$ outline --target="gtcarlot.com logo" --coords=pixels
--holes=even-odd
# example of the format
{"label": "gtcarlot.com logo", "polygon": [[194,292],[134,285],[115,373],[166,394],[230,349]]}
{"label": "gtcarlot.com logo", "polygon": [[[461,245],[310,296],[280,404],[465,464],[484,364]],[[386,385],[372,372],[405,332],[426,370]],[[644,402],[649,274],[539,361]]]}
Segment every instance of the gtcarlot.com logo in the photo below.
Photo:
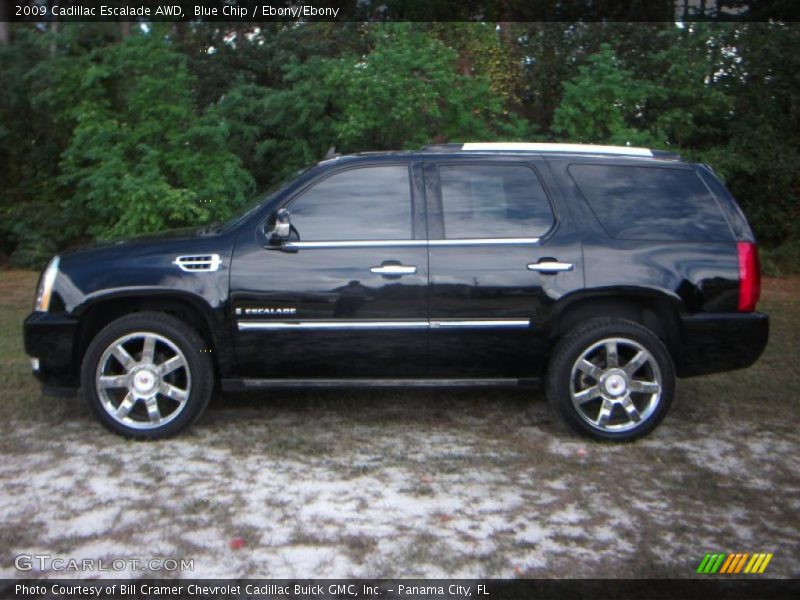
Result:
{"label": "gtcarlot.com logo", "polygon": [[696,572],[700,574],[763,574],[773,556],[773,553],[707,553],[698,567]]}
{"label": "gtcarlot.com logo", "polygon": [[20,554],[15,557],[14,564],[17,570],[24,571],[88,572],[97,571],[194,571],[194,559],[156,558],[123,558],[101,559],[82,559],[58,557],[50,554]]}

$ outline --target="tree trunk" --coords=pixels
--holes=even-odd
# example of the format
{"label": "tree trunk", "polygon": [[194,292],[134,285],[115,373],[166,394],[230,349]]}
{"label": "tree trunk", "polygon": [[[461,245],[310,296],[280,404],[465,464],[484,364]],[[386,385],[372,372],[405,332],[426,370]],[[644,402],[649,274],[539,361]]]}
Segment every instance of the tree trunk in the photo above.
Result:
{"label": "tree trunk", "polygon": [[8,45],[10,42],[10,36],[8,18],[8,13],[9,7],[6,0],[0,0],[0,46]]}
{"label": "tree trunk", "polygon": [[55,56],[57,49],[56,36],[59,30],[59,22],[55,20],[50,23],[50,30],[52,35],[51,40],[49,44],[49,52],[51,56]]}
{"label": "tree trunk", "polygon": [[175,40],[177,45],[181,46],[184,44],[186,36],[186,23],[179,21],[173,25],[173,31]]}

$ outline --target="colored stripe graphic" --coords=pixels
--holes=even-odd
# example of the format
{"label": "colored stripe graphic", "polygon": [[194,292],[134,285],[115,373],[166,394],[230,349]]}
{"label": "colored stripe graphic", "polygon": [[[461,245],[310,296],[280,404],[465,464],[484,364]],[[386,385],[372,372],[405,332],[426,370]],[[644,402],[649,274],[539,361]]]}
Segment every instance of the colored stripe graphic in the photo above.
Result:
{"label": "colored stripe graphic", "polygon": [[702,560],[696,571],[698,573],[706,573],[705,569],[710,559],[711,555],[711,554],[707,553]]}
{"label": "colored stripe graphic", "polygon": [[720,570],[722,574],[731,572],[732,568],[738,560],[739,556],[738,554],[728,554],[726,559],[723,564]]}
{"label": "colored stripe graphic", "polygon": [[763,573],[772,557],[774,553],[755,553],[752,558],[744,570],[744,573],[748,573],[759,574]]}
{"label": "colored stripe graphic", "polygon": [[743,567],[746,560],[749,556],[749,553],[737,553],[735,554],[729,554],[720,572],[727,574],[739,573]]}
{"label": "colored stripe graphic", "polygon": [[774,553],[756,553],[752,554],[748,553],[706,553],[696,571],[697,573],[706,574],[737,574],[741,573],[750,574],[760,574],[764,572]]}
{"label": "colored stripe graphic", "polygon": [[707,553],[697,569],[696,573],[712,574],[717,572],[726,556],[724,553]]}
{"label": "colored stripe graphic", "polygon": [[734,573],[740,573],[745,564],[746,561],[749,556],[749,553],[743,553],[735,568]]}

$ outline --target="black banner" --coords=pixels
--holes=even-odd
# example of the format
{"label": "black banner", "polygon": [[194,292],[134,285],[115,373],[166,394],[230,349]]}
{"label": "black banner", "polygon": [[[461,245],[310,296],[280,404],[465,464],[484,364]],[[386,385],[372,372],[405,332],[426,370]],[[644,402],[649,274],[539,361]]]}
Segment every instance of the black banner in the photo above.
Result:
{"label": "black banner", "polygon": [[638,22],[703,21],[800,21],[800,2],[791,0],[448,0],[120,0],[0,0],[0,19],[13,22],[86,21],[258,22],[275,21],[486,21],[499,22],[522,21],[615,21]]}
{"label": "black banner", "polygon": [[677,580],[387,580],[211,580],[167,579],[145,580],[0,580],[0,598],[64,600],[95,598],[104,600],[156,598],[163,599],[184,599],[323,600],[358,598],[370,600],[502,600],[527,599],[545,600],[600,599],[696,599],[723,598],[732,600],[758,598],[776,600],[800,598],[800,580],[783,580],[732,577]]}

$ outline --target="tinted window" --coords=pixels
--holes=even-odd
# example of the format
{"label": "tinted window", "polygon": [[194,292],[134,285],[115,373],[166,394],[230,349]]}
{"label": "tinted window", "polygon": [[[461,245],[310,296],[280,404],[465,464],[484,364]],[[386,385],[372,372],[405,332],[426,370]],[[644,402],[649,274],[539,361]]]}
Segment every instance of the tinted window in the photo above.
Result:
{"label": "tinted window", "polygon": [[365,240],[412,239],[412,207],[408,167],[402,166],[386,166],[353,169],[335,174],[321,181],[305,192],[289,206],[292,223],[297,230],[302,241]]}
{"label": "tinted window", "polygon": [[569,169],[570,173],[606,231],[614,238],[627,239],[694,241],[710,240],[717,241],[728,241],[732,239],[732,233],[715,200],[693,169],[681,169],[594,165],[572,165]]}
{"label": "tinted window", "polygon": [[445,237],[450,239],[477,238],[507,238],[539,236],[546,232],[553,224],[553,216],[544,190],[535,172],[528,167],[520,165],[443,165],[439,167],[444,215]]}

